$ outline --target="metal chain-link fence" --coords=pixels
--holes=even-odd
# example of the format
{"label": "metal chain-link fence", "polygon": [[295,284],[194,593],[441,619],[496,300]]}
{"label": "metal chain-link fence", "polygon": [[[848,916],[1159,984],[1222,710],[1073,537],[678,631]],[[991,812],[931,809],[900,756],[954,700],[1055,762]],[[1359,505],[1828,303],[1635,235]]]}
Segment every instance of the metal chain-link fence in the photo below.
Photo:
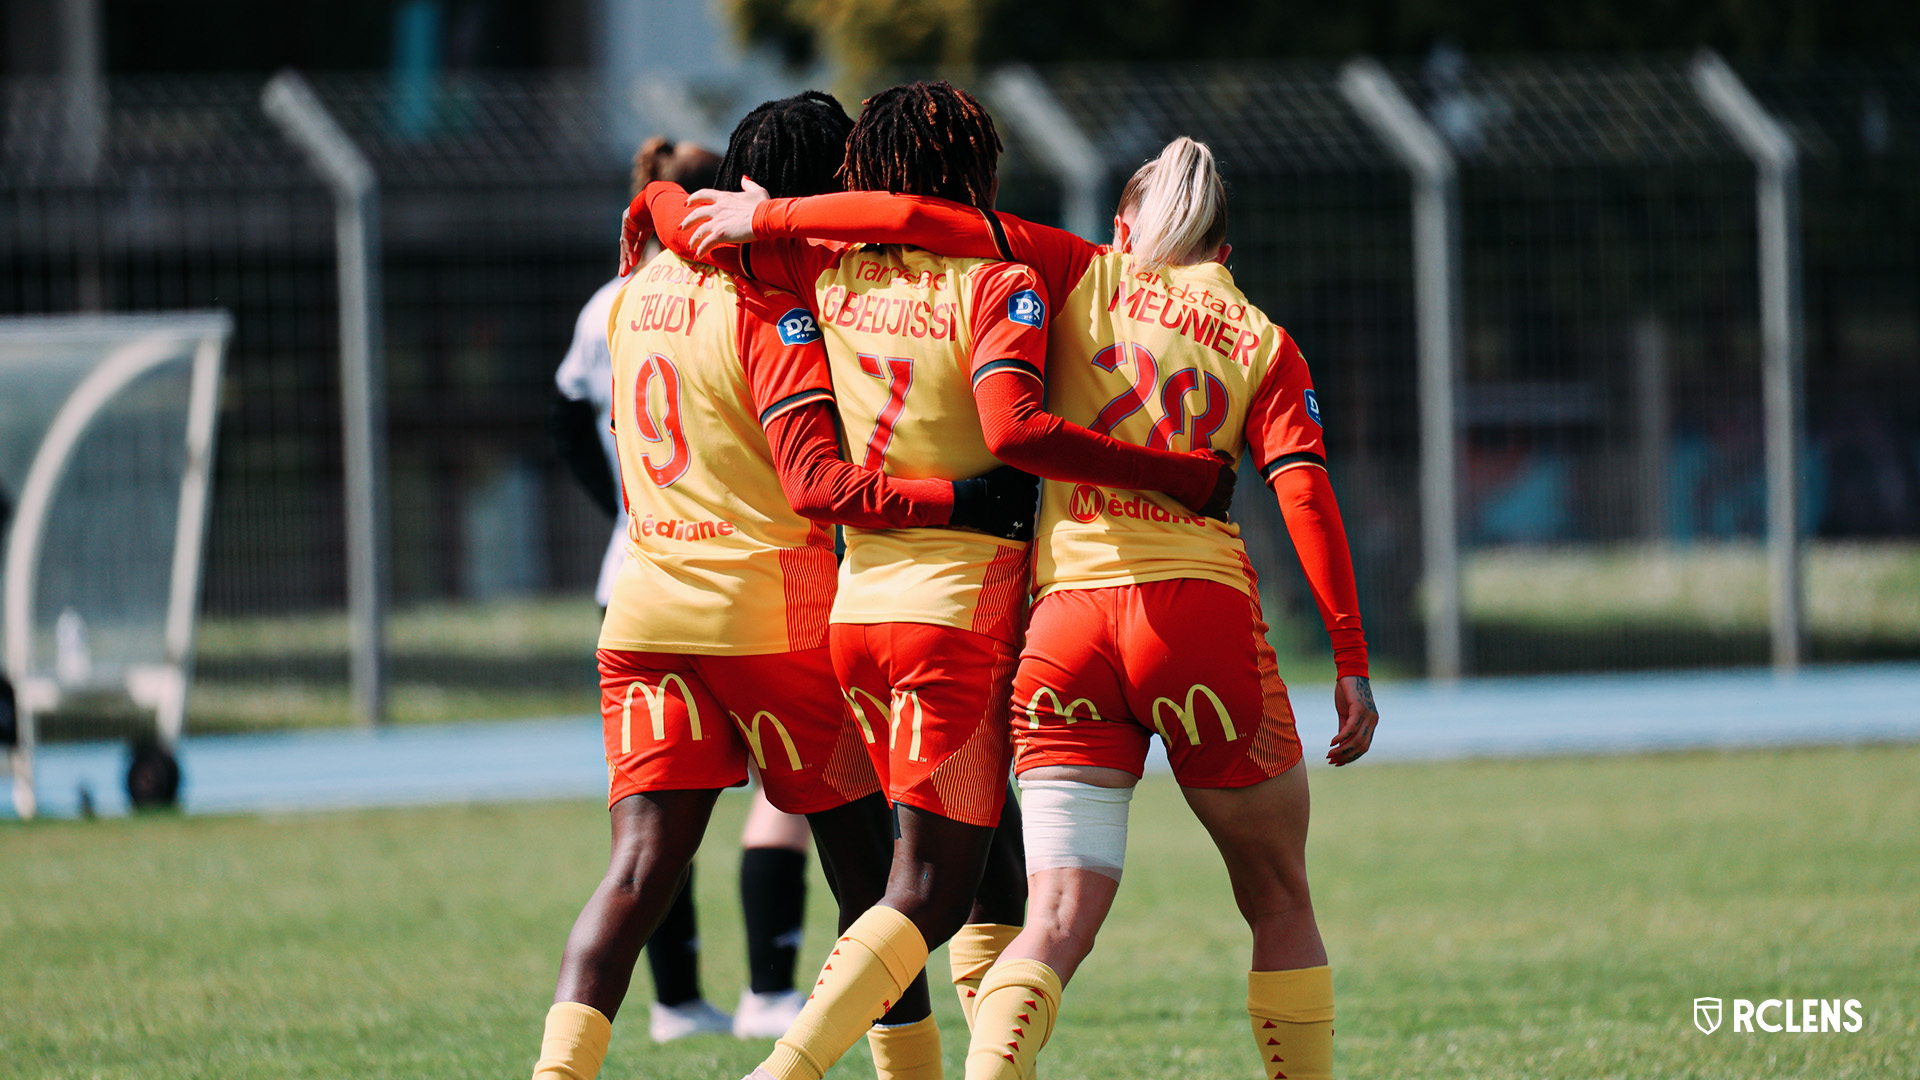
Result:
{"label": "metal chain-link fence", "polygon": [[[1754,165],[1695,90],[1687,58],[1472,60],[1443,52],[1391,76],[1457,160],[1461,586],[1470,673],[1497,673],[1765,663],[1769,653]],[[1210,142],[1230,183],[1232,267],[1249,294],[1302,343],[1319,389],[1333,469],[1355,555],[1370,639],[1388,671],[1422,671],[1427,608],[1421,547],[1414,261],[1407,173],[1341,97],[1337,64],[1191,68],[1089,67],[1045,71],[1048,87],[1102,154],[1109,203],[1122,178],[1175,134]],[[1741,72],[1801,144],[1806,420],[1800,456],[1807,629],[1814,660],[1920,656],[1920,363],[1920,180],[1914,67],[1849,67]],[[1320,635],[1275,513],[1246,492],[1237,502],[1257,565],[1292,617],[1291,638],[1313,653]]]}
{"label": "metal chain-link fence", "polygon": [[[1472,673],[1764,662],[1767,655],[1753,166],[1689,86],[1685,59],[1479,61],[1442,55],[1392,77],[1458,157],[1462,586]],[[609,141],[607,118],[624,106],[583,75],[465,75],[422,86],[380,77],[316,77],[314,89],[377,171],[381,191],[392,536],[394,714],[400,719],[590,709],[594,613],[588,594],[608,525],[551,456],[544,431],[552,377],[582,302],[611,274],[630,151]],[[111,79],[97,147],[76,154],[53,83],[6,82],[0,182],[0,314],[210,308],[233,312],[190,730],[344,721],[347,711],[337,323],[331,201],[307,164],[261,112],[255,79]],[[1419,673],[1425,662],[1415,290],[1407,172],[1341,94],[1338,64],[1049,68],[1037,80],[1096,152],[1099,206],[1108,207],[1125,175],[1177,133],[1210,142],[1230,181],[1232,268],[1249,294],[1300,341],[1314,371],[1375,653],[1384,672]],[[1742,70],[1742,77],[1801,145],[1807,408],[1804,460],[1808,626],[1814,659],[1920,655],[1920,71],[1908,66]],[[1237,501],[1276,610],[1280,643],[1316,669],[1322,640],[1271,502],[1249,483]],[[1058,223],[1066,190],[1022,117],[997,109],[1007,144],[1000,207]]]}

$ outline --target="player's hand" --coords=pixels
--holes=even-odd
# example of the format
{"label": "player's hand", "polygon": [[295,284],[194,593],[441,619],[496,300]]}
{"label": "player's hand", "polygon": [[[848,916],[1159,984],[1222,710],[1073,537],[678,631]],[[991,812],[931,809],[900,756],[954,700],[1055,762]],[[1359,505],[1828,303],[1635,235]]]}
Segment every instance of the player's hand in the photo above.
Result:
{"label": "player's hand", "polygon": [[954,482],[954,506],[950,521],[951,526],[971,529],[1010,540],[1025,542],[1032,539],[1039,481],[1037,477],[1008,466],[1001,466],[979,477]]}
{"label": "player's hand", "polygon": [[1369,749],[1379,718],[1368,678],[1364,676],[1345,676],[1337,679],[1334,696],[1336,711],[1340,719],[1340,728],[1330,744],[1326,760],[1336,767],[1351,763],[1365,754]]}
{"label": "player's hand", "polygon": [[743,176],[741,192],[728,192],[702,188],[688,198],[688,211],[682,220],[684,225],[699,224],[688,240],[697,254],[704,256],[714,247],[723,244],[745,244],[754,240],[752,224],[755,207],[769,198],[767,190],[749,177]]}
{"label": "player's hand", "polygon": [[622,217],[620,248],[619,276],[624,277],[640,264],[648,238],[648,234],[633,217],[631,202]]}
{"label": "player's hand", "polygon": [[1188,455],[1205,459],[1215,467],[1212,487],[1204,500],[1197,504],[1182,500],[1189,510],[1204,517],[1227,521],[1232,501],[1237,474],[1233,460],[1229,455],[1217,450],[1191,450]]}

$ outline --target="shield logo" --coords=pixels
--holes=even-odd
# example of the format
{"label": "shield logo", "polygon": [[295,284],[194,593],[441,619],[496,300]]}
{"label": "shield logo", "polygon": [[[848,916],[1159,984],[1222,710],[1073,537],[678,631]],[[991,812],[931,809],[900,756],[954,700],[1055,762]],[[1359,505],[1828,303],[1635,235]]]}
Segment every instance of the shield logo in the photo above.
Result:
{"label": "shield logo", "polygon": [[1722,1019],[1722,1002],[1720,998],[1694,998],[1694,1023],[1702,1033],[1710,1035],[1717,1031]]}

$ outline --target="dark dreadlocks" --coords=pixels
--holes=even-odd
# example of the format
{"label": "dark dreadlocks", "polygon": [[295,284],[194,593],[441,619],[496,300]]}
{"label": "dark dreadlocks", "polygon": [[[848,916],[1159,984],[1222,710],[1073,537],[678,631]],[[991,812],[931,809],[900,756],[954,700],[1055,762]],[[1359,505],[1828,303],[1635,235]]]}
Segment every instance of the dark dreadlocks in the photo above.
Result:
{"label": "dark dreadlocks", "polygon": [[997,158],[1003,148],[990,115],[973,96],[943,80],[899,85],[880,92],[867,101],[849,139],[841,178],[849,190],[877,190],[943,198],[989,209],[994,195]]}
{"label": "dark dreadlocks", "polygon": [[848,136],[854,125],[837,99],[824,92],[810,90],[796,96],[769,101],[750,111],[734,128],[714,182],[716,189],[741,191],[741,176],[748,176],[766,188],[773,197],[801,197],[842,190],[836,175],[845,154]]}

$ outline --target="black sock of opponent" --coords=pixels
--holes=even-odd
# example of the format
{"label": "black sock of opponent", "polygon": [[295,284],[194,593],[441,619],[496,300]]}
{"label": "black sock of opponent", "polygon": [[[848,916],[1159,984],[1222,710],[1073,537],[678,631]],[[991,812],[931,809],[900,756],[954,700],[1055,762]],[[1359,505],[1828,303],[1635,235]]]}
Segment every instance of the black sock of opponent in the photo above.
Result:
{"label": "black sock of opponent", "polygon": [[799,948],[802,942],[806,892],[806,854],[786,848],[750,848],[743,850],[740,867],[740,891],[746,931],[751,991],[761,994],[793,990]]}
{"label": "black sock of opponent", "polygon": [[686,881],[644,949],[656,989],[656,999],[661,1005],[673,1006],[693,1001],[702,997],[699,980],[699,945],[693,896],[693,869],[689,867]]}

